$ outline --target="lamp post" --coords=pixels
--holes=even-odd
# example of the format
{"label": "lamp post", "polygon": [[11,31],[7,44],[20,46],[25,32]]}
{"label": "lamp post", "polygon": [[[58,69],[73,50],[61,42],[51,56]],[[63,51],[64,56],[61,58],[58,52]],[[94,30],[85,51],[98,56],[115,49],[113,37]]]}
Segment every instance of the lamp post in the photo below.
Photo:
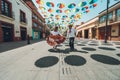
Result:
{"label": "lamp post", "polygon": [[106,20],[105,30],[105,34],[104,38],[105,36],[105,41],[103,42],[107,43],[107,32],[108,20],[108,9],[110,1],[108,0],[107,1],[107,7]]}

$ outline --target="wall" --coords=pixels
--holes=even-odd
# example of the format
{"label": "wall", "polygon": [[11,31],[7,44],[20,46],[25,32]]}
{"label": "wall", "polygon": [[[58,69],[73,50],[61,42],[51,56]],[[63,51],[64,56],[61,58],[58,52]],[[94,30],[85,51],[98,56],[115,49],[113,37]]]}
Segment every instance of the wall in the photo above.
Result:
{"label": "wall", "polygon": [[[31,37],[32,35],[32,13],[30,8],[21,0],[15,0],[17,1],[13,0],[9,0],[12,4],[12,9],[14,13],[15,16],[14,27],[15,25],[14,29],[15,37],[18,38],[21,36],[20,33],[20,26],[26,27],[27,29],[27,35],[28,33]],[[21,10],[26,14],[27,24],[21,24],[20,21],[20,10]]]}

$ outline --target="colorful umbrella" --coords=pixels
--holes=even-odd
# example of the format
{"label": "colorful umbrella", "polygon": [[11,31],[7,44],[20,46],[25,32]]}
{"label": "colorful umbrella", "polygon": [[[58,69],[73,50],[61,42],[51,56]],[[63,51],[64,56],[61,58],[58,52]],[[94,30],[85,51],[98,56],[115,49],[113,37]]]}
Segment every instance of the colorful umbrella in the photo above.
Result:
{"label": "colorful umbrella", "polygon": [[39,5],[39,9],[43,11],[46,10],[44,7],[40,6]]}
{"label": "colorful umbrella", "polygon": [[87,13],[91,11],[87,9],[86,12]]}
{"label": "colorful umbrella", "polygon": [[72,3],[68,5],[68,8],[72,9],[77,5],[74,3]]}
{"label": "colorful umbrella", "polygon": [[49,10],[48,8],[48,12],[52,13],[53,11],[54,13],[54,10],[50,8]]}
{"label": "colorful umbrella", "polygon": [[79,8],[76,8],[72,11],[77,12],[81,11],[80,10]]}
{"label": "colorful umbrella", "polygon": [[71,11],[68,9],[64,11],[66,14],[70,13]]}
{"label": "colorful umbrella", "polygon": [[93,7],[96,7],[98,5],[95,3],[94,2]]}
{"label": "colorful umbrella", "polygon": [[63,15],[62,18],[67,18],[68,16],[67,15]]}
{"label": "colorful umbrella", "polygon": [[42,4],[41,5],[45,3],[41,0],[36,0],[37,5],[38,4]]}
{"label": "colorful umbrella", "polygon": [[80,10],[85,11],[87,9],[84,7]]}
{"label": "colorful umbrella", "polygon": [[87,9],[90,7],[86,6],[84,7]]}
{"label": "colorful umbrella", "polygon": [[49,7],[54,7],[54,3],[50,2],[48,2],[45,4]]}
{"label": "colorful umbrella", "polygon": [[94,3],[98,1],[96,0],[88,0],[89,4],[93,4]]}
{"label": "colorful umbrella", "polygon": [[48,13],[44,11],[45,12],[40,12],[45,15]]}
{"label": "colorful umbrella", "polygon": [[50,14],[50,16],[55,16],[52,14]]}
{"label": "colorful umbrella", "polygon": [[83,1],[79,3],[79,6],[82,7],[86,5],[88,3],[85,1]]}
{"label": "colorful umbrella", "polygon": [[61,3],[59,3],[58,2],[57,7],[61,8],[61,9],[65,7],[65,4]]}
{"label": "colorful umbrella", "polygon": [[76,14],[76,18],[79,19],[81,18],[81,14]]}
{"label": "colorful umbrella", "polygon": [[60,19],[60,15],[56,15],[55,17],[58,21]]}
{"label": "colorful umbrella", "polygon": [[58,13],[62,13],[62,10],[59,9],[55,11]]}
{"label": "colorful umbrella", "polygon": [[75,15],[71,15],[70,18],[70,19],[74,18]]}

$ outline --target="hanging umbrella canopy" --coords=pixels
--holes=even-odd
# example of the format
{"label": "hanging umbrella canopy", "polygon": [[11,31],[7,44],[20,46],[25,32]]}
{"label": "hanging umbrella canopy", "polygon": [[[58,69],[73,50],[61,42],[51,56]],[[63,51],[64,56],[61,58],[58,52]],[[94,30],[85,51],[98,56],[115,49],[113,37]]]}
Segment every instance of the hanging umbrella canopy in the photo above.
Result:
{"label": "hanging umbrella canopy", "polygon": [[62,18],[68,18],[68,16],[67,15],[63,15]]}
{"label": "hanging umbrella canopy", "polygon": [[66,14],[70,13],[71,11],[68,9],[64,11]]}
{"label": "hanging umbrella canopy", "polygon": [[81,18],[81,14],[76,14],[76,18],[79,19]]}
{"label": "hanging umbrella canopy", "polygon": [[57,15],[54,17],[59,18],[60,18],[60,15]]}
{"label": "hanging umbrella canopy", "polygon": [[41,0],[36,0],[36,3],[39,4],[43,5],[45,3]]}
{"label": "hanging umbrella canopy", "polygon": [[61,9],[65,7],[65,4],[61,3],[59,3],[58,2],[57,7],[61,8]]}
{"label": "hanging umbrella canopy", "polygon": [[49,10],[48,8],[48,12],[52,13],[53,11],[54,13],[54,10],[50,8]]}
{"label": "hanging umbrella canopy", "polygon": [[96,7],[98,5],[95,3],[94,2],[93,7]]}
{"label": "hanging umbrella canopy", "polygon": [[87,9],[90,7],[86,6],[84,7]]}
{"label": "hanging umbrella canopy", "polygon": [[89,4],[93,4],[94,3],[98,1],[96,0],[88,0]]}
{"label": "hanging umbrella canopy", "polygon": [[86,11],[86,8],[84,7],[80,10],[85,11]]}
{"label": "hanging umbrella canopy", "polygon": [[71,14],[70,19],[73,19],[75,15],[72,15]]}
{"label": "hanging umbrella canopy", "polygon": [[87,9],[86,12],[87,13],[91,11]]}
{"label": "hanging umbrella canopy", "polygon": [[48,2],[45,4],[49,7],[54,7],[54,3],[52,2]]}
{"label": "hanging umbrella canopy", "polygon": [[52,14],[50,14],[50,16],[55,16]]}
{"label": "hanging umbrella canopy", "polygon": [[43,11],[47,9],[46,8],[42,6],[39,6],[39,9]]}
{"label": "hanging umbrella canopy", "polygon": [[82,7],[88,4],[87,3],[86,1],[83,1],[79,3],[79,6]]}
{"label": "hanging umbrella canopy", "polygon": [[72,9],[77,5],[74,3],[72,3],[68,5],[68,8]]}
{"label": "hanging umbrella canopy", "polygon": [[58,13],[62,13],[62,10],[59,9],[55,11]]}
{"label": "hanging umbrella canopy", "polygon": [[76,8],[72,11],[77,12],[81,11],[80,10],[79,8]]}
{"label": "hanging umbrella canopy", "polygon": [[43,15],[47,15],[47,12],[43,11],[45,12],[41,12]]}

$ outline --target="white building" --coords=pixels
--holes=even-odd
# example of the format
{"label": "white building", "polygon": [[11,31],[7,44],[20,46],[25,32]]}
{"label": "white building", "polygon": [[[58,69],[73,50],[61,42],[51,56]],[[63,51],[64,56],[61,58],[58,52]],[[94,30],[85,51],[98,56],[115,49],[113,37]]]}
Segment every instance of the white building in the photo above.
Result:
{"label": "white building", "polygon": [[27,35],[32,36],[32,14],[31,10],[26,4],[23,0],[0,0],[0,42],[13,41],[25,40],[27,39]]}

